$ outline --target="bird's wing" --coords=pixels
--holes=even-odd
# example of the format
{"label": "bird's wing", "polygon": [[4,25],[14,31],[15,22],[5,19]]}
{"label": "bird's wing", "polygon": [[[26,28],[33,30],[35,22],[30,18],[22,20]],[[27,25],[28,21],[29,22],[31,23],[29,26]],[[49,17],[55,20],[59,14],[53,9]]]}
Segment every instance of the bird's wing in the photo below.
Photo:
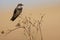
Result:
{"label": "bird's wing", "polygon": [[16,15],[17,10],[15,8],[13,16],[15,13]]}

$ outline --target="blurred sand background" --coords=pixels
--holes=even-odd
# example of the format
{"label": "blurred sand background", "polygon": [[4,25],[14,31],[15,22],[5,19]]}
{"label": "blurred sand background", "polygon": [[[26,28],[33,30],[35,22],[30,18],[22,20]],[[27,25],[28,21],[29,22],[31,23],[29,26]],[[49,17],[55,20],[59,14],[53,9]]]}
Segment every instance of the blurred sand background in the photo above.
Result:
{"label": "blurred sand background", "polygon": [[[57,0],[55,0],[56,1],[56,3],[53,3],[54,1],[53,2],[51,1],[52,3],[51,4],[48,4],[47,2],[46,4],[43,4],[43,5],[40,2],[38,2],[39,0],[37,2],[38,2],[37,4],[39,4],[39,5],[36,5],[36,6],[34,4],[31,6],[32,3],[30,4],[29,5],[28,4],[25,4],[22,14],[28,16],[34,17],[35,19],[38,19],[40,17],[41,14],[46,14],[43,20],[43,22],[42,22],[42,34],[43,34],[43,38],[44,40],[60,40],[60,3],[59,3],[60,1],[59,0],[57,1]],[[1,30],[7,30],[7,28],[13,28],[16,24],[18,22],[19,19],[19,17],[14,22],[10,21],[11,16],[11,18],[15,7],[16,7],[16,6],[20,1],[18,1],[16,0],[15,2],[14,1],[10,1],[10,2],[6,0],[6,1],[0,1],[2,3],[0,4],[0,32]],[[1,39],[0,40],[26,40],[24,39],[23,30],[22,29],[18,29],[15,31],[7,35],[6,37],[2,37],[0,36]],[[46,5],[47,3],[48,5]],[[27,2],[28,3],[28,1]],[[8,3],[10,3],[8,4]],[[11,4],[9,5],[9,4]],[[40,13],[42,13],[40,14]],[[23,1],[24,1],[24,0]],[[47,0],[46,0],[47,1]],[[17,2],[16,2],[17,1]],[[21,1],[22,2],[22,1]],[[43,3],[43,2],[42,2]],[[24,3],[23,4],[24,4]],[[39,4],[40,3],[40,4]],[[41,4],[41,5],[40,5]],[[27,6],[28,5],[28,6]],[[0,34],[1,34],[1,33]]]}

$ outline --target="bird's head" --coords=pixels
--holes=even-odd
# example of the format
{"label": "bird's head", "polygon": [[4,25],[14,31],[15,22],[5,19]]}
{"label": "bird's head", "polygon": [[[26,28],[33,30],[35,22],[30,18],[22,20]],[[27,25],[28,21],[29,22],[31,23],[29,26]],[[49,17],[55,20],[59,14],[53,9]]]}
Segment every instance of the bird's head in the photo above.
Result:
{"label": "bird's head", "polygon": [[23,6],[23,4],[21,3],[16,6]]}
{"label": "bird's head", "polygon": [[17,5],[17,8],[20,8],[24,5],[21,3]]}

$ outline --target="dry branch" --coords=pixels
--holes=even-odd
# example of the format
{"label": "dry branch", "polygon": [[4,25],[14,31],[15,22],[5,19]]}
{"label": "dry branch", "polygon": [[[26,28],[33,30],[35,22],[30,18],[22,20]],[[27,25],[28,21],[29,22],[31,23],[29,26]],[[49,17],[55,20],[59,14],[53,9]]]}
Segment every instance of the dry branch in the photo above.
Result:
{"label": "dry branch", "polygon": [[[35,28],[37,32],[36,33],[39,31],[40,31],[41,40],[43,40],[42,32],[41,27],[42,20],[44,16],[45,15],[42,15],[40,20],[36,20],[33,18],[25,16],[23,16],[25,17],[21,16],[19,21],[18,22],[15,26],[17,28],[11,29],[13,30],[8,29],[8,31],[5,36],[10,33],[16,30],[17,29],[21,28],[24,29],[24,34],[28,40],[33,40],[34,38],[32,31],[34,31],[30,29]],[[4,34],[4,31],[2,31],[1,34]],[[33,23],[33,21],[34,21],[34,22]]]}

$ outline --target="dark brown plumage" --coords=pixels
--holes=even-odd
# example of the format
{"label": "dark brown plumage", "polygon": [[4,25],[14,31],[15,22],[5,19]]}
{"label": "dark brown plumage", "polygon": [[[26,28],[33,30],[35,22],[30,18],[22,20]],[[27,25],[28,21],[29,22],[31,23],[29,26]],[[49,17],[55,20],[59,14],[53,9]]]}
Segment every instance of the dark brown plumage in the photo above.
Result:
{"label": "dark brown plumage", "polygon": [[23,4],[18,4],[14,11],[13,15],[11,19],[13,21],[21,14],[23,7],[22,8]]}

